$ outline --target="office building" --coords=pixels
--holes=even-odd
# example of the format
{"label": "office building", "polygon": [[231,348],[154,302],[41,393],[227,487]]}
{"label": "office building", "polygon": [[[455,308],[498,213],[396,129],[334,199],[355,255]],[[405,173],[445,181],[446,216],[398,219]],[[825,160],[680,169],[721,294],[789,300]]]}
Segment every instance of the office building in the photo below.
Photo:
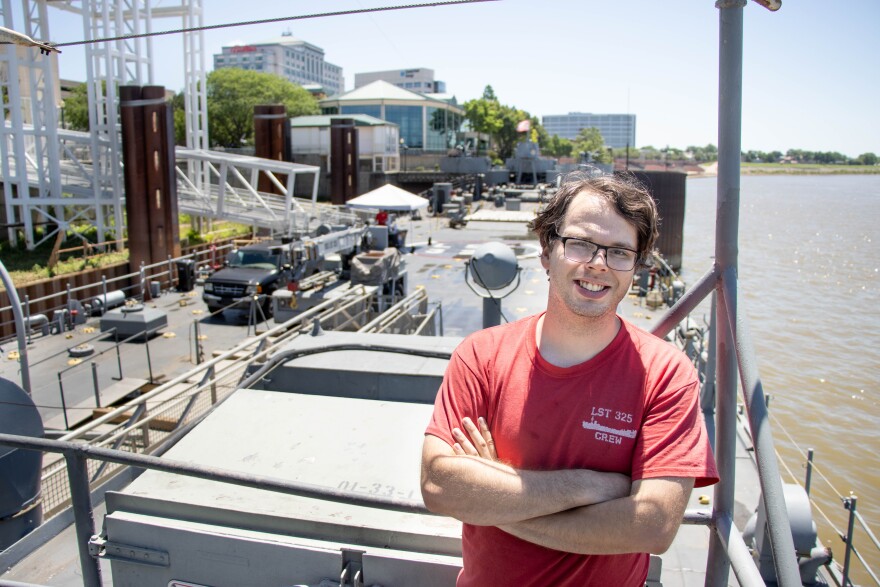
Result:
{"label": "office building", "polygon": [[577,137],[581,129],[594,127],[599,130],[607,146],[615,148],[635,147],[636,116],[632,114],[598,114],[574,112],[564,115],[546,115],[542,117],[542,124],[549,135],[557,135],[561,138],[572,140]]}
{"label": "office building", "polygon": [[368,85],[376,81],[383,81],[404,89],[424,94],[440,93],[446,93],[445,82],[434,80],[434,70],[424,68],[394,70],[359,73],[355,73],[354,85],[355,89]]}
{"label": "office building", "polygon": [[315,84],[321,86],[325,95],[329,96],[340,94],[344,91],[343,71],[341,67],[325,61],[323,49],[287,34],[277,38],[258,43],[223,47],[221,53],[214,55],[214,69],[232,67],[276,74],[302,86],[310,86],[314,89]]}

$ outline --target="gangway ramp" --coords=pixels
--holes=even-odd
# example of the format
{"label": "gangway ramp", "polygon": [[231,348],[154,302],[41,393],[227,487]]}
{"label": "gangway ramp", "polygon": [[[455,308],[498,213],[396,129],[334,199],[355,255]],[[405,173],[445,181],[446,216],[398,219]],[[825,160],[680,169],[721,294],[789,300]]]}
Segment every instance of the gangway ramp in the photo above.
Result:
{"label": "gangway ramp", "polygon": [[[216,151],[198,150],[176,147],[176,172],[178,180],[178,200],[179,212],[254,225],[285,234],[308,233],[310,221],[318,217],[317,191],[320,171],[319,167]],[[261,176],[267,179],[278,193],[260,191],[259,180]],[[307,188],[312,201],[294,198],[297,186],[301,192]]]}
{"label": "gangway ramp", "polygon": [[[178,207],[180,212],[207,218],[236,222],[270,230],[277,234],[294,236],[306,234],[321,224],[350,224],[354,214],[340,212],[335,206],[316,203],[321,167],[217,151],[175,147]],[[17,242],[16,227],[23,227],[28,248],[32,248],[52,238],[60,227],[65,228],[80,218],[93,218],[99,232],[124,222],[125,194],[123,189],[113,189],[112,185],[123,185],[121,164],[118,169],[119,181],[108,182],[106,153],[110,143],[85,132],[58,129],[57,136],[58,165],[47,167],[36,164],[34,128],[24,124],[24,151],[27,189],[6,197],[5,201],[10,241]],[[34,233],[34,219],[55,228],[47,231],[37,240]],[[104,170],[103,174],[96,174],[96,164]],[[269,184],[273,193],[266,191]]]}

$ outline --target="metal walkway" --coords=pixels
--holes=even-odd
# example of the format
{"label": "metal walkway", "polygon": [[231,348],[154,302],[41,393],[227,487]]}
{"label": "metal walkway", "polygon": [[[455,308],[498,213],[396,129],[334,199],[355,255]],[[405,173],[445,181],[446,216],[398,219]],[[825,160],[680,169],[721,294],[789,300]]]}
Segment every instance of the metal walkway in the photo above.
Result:
{"label": "metal walkway", "polygon": [[[349,218],[340,217],[340,212],[332,206],[316,203],[320,167],[227,153],[176,147],[176,163],[177,189],[180,212],[206,218],[230,221],[267,229],[280,234],[305,234],[317,223],[346,223]],[[79,219],[93,219],[101,215],[93,212],[104,206],[123,213],[125,204],[124,194],[97,178],[91,154],[92,134],[60,129],[57,134],[60,159],[59,176],[52,179],[60,184],[63,197],[55,197],[41,188],[45,171],[33,164],[28,167],[27,192],[7,196],[5,204],[10,223],[18,225],[9,228],[11,234],[17,228],[24,228],[26,244],[32,248],[53,237],[59,229],[68,227]],[[32,238],[34,224],[50,225],[39,240]],[[260,191],[260,178],[272,185],[274,193]],[[32,142],[30,151],[36,148],[36,142]],[[70,206],[78,212],[69,214]],[[295,194],[307,196],[297,198]]]}

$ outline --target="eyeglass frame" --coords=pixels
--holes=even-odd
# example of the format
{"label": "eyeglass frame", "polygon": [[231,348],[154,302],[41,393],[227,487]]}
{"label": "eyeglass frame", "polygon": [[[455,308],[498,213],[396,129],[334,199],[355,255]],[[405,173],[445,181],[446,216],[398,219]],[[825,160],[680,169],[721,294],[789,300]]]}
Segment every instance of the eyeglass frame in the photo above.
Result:
{"label": "eyeglass frame", "polygon": [[[563,249],[563,256],[568,260],[577,263],[589,263],[593,262],[600,251],[604,251],[605,264],[612,270],[625,272],[633,270],[640,262],[641,256],[637,250],[615,245],[606,246],[597,244],[585,238],[566,236],[562,236],[557,233],[551,238],[562,242]],[[570,240],[578,241],[592,245],[596,247],[596,249],[591,257],[587,260],[579,261],[571,258],[566,255],[566,243]],[[635,254],[632,266],[627,269],[619,269],[610,266],[608,254],[610,249],[618,249],[627,251]]]}

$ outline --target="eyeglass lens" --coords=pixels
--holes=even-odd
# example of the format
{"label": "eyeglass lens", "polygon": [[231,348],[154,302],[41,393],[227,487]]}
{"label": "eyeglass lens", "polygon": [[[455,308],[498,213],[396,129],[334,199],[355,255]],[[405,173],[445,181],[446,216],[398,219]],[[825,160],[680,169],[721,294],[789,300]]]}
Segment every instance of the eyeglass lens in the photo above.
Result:
{"label": "eyeglass lens", "polygon": [[[572,239],[566,239],[564,245],[564,253],[565,257],[572,261],[586,263],[592,261],[595,256],[600,249],[600,246],[588,241]],[[636,254],[626,249],[611,247],[601,247],[605,252],[605,261],[608,267],[617,270],[628,271],[634,267],[636,259]]]}

